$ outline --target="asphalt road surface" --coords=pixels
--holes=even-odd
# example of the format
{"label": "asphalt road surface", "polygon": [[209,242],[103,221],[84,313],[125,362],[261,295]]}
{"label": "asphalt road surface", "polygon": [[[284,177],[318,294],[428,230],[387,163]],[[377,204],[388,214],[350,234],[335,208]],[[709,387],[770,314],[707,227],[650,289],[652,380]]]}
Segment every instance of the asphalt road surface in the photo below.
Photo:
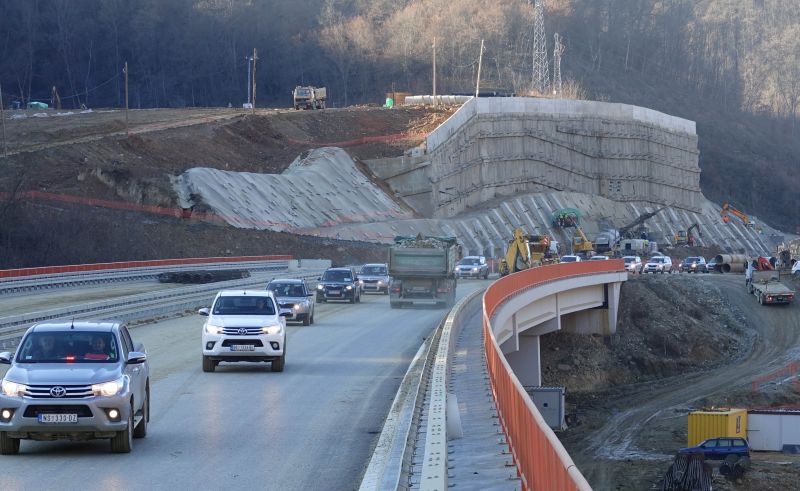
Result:
{"label": "asphalt road surface", "polygon": [[[357,487],[402,377],[424,338],[438,325],[446,310],[437,309],[390,309],[387,296],[364,296],[361,304],[317,304],[316,324],[306,327],[290,324],[288,331],[286,368],[283,373],[271,373],[269,364],[221,364],[213,374],[201,371],[200,336],[202,316],[181,317],[134,328],[131,336],[145,344],[151,365],[152,413],[147,439],[135,440],[131,454],[110,454],[108,440],[85,442],[37,442],[22,440],[19,456],[0,456],[0,489],[219,489],[234,486],[244,489],[306,490],[310,489],[347,490]],[[464,280],[458,287],[459,299],[485,282]]]}

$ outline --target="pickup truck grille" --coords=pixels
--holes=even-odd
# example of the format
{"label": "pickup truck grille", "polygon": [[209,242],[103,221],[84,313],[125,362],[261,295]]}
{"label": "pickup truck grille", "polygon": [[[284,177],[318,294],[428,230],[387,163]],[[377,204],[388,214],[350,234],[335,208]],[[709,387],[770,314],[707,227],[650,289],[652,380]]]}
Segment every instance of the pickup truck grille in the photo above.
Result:
{"label": "pickup truck grille", "polygon": [[284,309],[293,309],[295,305],[294,303],[280,303],[279,306]]}
{"label": "pickup truck grille", "polygon": [[[222,329],[224,335],[229,335],[233,336],[238,335],[258,335],[262,334],[262,327],[226,327]],[[245,330],[241,332],[240,330]]]}
{"label": "pickup truck grille", "polygon": [[[31,398],[64,399],[78,399],[90,397],[94,395],[92,391],[91,385],[29,385],[27,390],[24,395]],[[52,394],[58,394],[63,392],[58,388],[64,388],[62,397],[56,397]]]}
{"label": "pickup truck grille", "polygon": [[233,345],[252,345],[256,347],[263,347],[263,343],[258,339],[227,339],[222,341],[222,347],[229,347]]}

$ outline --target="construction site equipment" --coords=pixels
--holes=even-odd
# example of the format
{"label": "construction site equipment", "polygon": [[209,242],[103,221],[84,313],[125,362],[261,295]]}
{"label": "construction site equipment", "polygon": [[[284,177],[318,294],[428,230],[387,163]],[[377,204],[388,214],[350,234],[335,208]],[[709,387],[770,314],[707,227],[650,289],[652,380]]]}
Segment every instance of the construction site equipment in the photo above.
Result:
{"label": "construction site equipment", "polygon": [[710,438],[727,437],[736,437],[747,438],[747,409],[732,409],[726,409],[702,411],[693,411],[688,414],[688,447],[692,447],[696,446],[703,441]]}
{"label": "construction site equipment", "polygon": [[774,269],[769,259],[764,257],[759,257],[751,262],[750,266],[753,270],[751,272],[751,278],[747,285],[748,292],[756,297],[760,305],[790,303],[794,300],[795,292],[780,282],[780,272]]}
{"label": "construction site equipment", "polygon": [[674,245],[687,245],[692,247],[696,244],[696,239],[693,231],[696,230],[699,237],[703,237],[700,232],[698,223],[693,223],[686,231],[682,230],[677,232],[674,238]]}
{"label": "construction site equipment", "polygon": [[594,255],[594,245],[586,236],[580,226],[575,226],[575,234],[573,237],[573,245],[572,243],[573,254],[588,257]]}
{"label": "construction site equipment", "polygon": [[754,224],[747,215],[740,211],[735,208],[726,202],[723,205],[720,211],[720,214],[723,220],[723,222],[727,224],[729,221],[729,214],[733,215],[740,219],[746,226],[750,227],[754,227]]}
{"label": "construction site equipment", "polygon": [[746,255],[738,254],[721,254],[714,257],[714,261],[716,264],[715,268],[722,273],[741,273],[745,271],[748,262],[748,258]]}
{"label": "construction site equipment", "polygon": [[293,92],[293,105],[296,110],[303,109],[325,109],[326,105],[326,88],[324,87],[319,88],[311,86],[296,86]]}
{"label": "construction site equipment", "polygon": [[557,250],[556,243],[547,235],[526,235],[520,228],[514,229],[514,236],[509,245],[504,258],[501,259],[499,265],[499,271],[502,276],[550,263],[557,262]]}
{"label": "construction site equipment", "polygon": [[580,214],[579,210],[572,208],[563,208],[553,212],[553,216],[552,223],[554,227],[564,228],[567,227],[576,227],[580,225]]}
{"label": "construction site equipment", "polygon": [[661,207],[653,212],[644,213],[630,223],[622,227],[618,231],[620,237],[631,239],[645,239],[648,237],[641,237],[641,232],[646,231],[646,227],[643,226],[644,222],[658,214],[665,207]]}
{"label": "construction site equipment", "polygon": [[399,308],[404,306],[421,305],[452,306],[455,301],[455,295],[457,280],[455,271],[456,263],[460,255],[460,248],[455,237],[435,237],[419,235],[415,236],[396,236],[394,245],[389,250],[389,274],[392,279],[390,287],[390,308]]}

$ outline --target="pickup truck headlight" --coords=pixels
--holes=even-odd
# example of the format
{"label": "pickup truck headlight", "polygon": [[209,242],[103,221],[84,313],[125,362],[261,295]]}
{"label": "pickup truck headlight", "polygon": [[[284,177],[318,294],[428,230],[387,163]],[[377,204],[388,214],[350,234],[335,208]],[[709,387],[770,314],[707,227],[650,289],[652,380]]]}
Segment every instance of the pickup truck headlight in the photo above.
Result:
{"label": "pickup truck headlight", "polygon": [[210,334],[221,334],[223,331],[223,327],[219,326],[217,326],[207,323],[205,327],[205,331]]}
{"label": "pickup truck headlight", "polygon": [[317,285],[317,290],[322,290],[324,289],[324,285],[320,284]]}
{"label": "pickup truck headlight", "polygon": [[271,335],[274,334],[280,334],[282,330],[282,326],[280,325],[269,325],[271,326],[266,326],[262,327],[262,333]]}
{"label": "pickup truck headlight", "polygon": [[385,284],[384,283],[382,280],[378,280],[377,283],[378,286]]}
{"label": "pickup truck headlight", "polygon": [[347,285],[346,288],[346,290],[351,290],[354,288],[350,285]]}
{"label": "pickup truck headlight", "polygon": [[110,397],[116,395],[123,390],[124,386],[124,377],[120,377],[119,379],[113,381],[97,384],[92,385],[92,391],[95,396],[103,396]]}
{"label": "pickup truck headlight", "polygon": [[2,387],[2,392],[5,396],[12,397],[21,397],[27,389],[26,385],[13,382],[3,379],[0,383]]}

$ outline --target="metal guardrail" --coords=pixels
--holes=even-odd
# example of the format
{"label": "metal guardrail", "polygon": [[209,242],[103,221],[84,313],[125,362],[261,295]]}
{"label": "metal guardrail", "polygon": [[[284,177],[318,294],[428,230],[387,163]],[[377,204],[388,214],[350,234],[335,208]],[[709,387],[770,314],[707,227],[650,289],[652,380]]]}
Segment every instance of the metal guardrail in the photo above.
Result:
{"label": "metal guardrail", "polygon": [[7,277],[0,279],[0,294],[10,294],[45,289],[77,286],[82,285],[107,283],[155,278],[161,273],[175,271],[244,269],[251,271],[266,271],[287,270],[289,259],[268,259],[254,261],[250,260],[235,262],[203,262],[189,263],[102,269],[92,269],[84,271],[72,271],[45,273],[36,275],[28,275],[16,277]]}
{"label": "metal guardrail", "polygon": [[268,275],[178,288],[148,293],[132,295],[78,305],[4,317],[0,317],[0,340],[6,341],[17,338],[29,327],[38,322],[63,319],[110,318],[128,321],[158,317],[208,305],[219,290],[246,288],[257,286],[263,288],[270,279],[277,277],[303,278],[309,280],[318,278],[322,271],[314,271],[301,271],[277,275]]}

